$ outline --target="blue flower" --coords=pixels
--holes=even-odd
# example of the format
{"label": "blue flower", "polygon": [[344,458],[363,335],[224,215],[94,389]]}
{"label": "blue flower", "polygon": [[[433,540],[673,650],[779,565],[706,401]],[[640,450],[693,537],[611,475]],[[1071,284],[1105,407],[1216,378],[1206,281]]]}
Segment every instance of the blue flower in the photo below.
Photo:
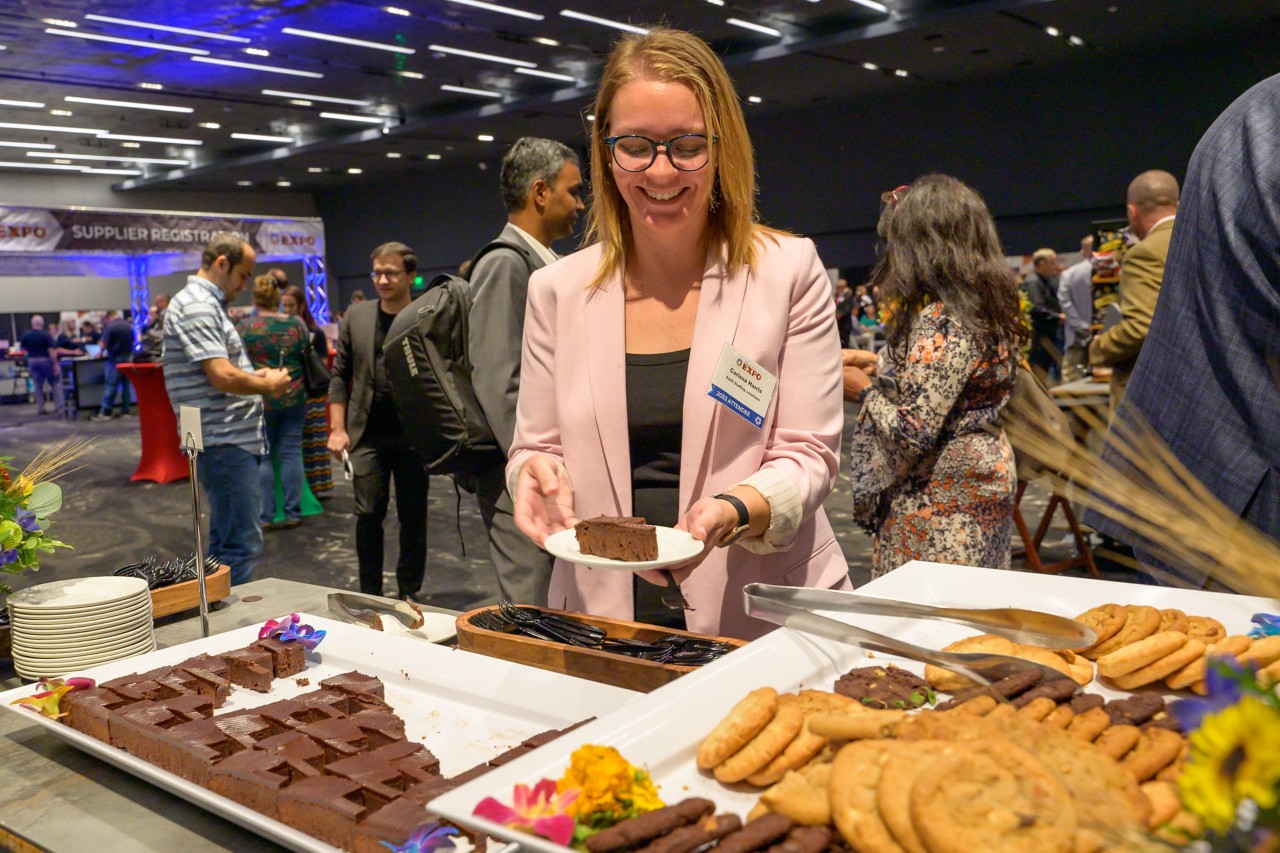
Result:
{"label": "blue flower", "polygon": [[38,522],[34,512],[27,510],[19,509],[16,514],[15,520],[24,531],[29,534],[39,530]]}
{"label": "blue flower", "polygon": [[1260,613],[1254,615],[1251,620],[1257,627],[1250,630],[1249,636],[1258,639],[1268,636],[1280,635],[1280,615]]}
{"label": "blue flower", "polygon": [[1207,697],[1200,699],[1185,699],[1174,702],[1171,707],[1183,731],[1188,733],[1199,728],[1205,716],[1216,713],[1239,702],[1244,692],[1244,684],[1249,672],[1246,667],[1229,657],[1210,657],[1207,668]]}
{"label": "blue flower", "polygon": [[0,565],[7,565],[18,561],[19,557],[19,553],[17,548],[0,551]]}
{"label": "blue flower", "polygon": [[451,836],[457,835],[458,831],[455,827],[444,825],[435,821],[417,828],[405,844],[397,847],[385,841],[381,843],[394,853],[430,853],[434,851],[453,847]]}

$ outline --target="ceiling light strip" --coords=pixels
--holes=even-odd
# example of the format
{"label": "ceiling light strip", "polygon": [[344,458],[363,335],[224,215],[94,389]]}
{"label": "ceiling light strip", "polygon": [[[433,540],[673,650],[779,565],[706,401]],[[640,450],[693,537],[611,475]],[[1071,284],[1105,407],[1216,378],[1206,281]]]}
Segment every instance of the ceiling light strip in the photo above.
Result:
{"label": "ceiling light strip", "polygon": [[582,13],[573,10],[565,9],[560,12],[561,16],[581,21],[641,35],[648,35],[650,31],[644,28],[621,22]]}
{"label": "ceiling light strip", "polygon": [[98,139],[121,141],[146,142],[165,144],[197,146],[203,145],[203,140],[178,138],[142,136],[134,135],[114,134],[103,131],[97,131]]}
{"label": "ceiling light strip", "polygon": [[882,14],[891,14],[890,8],[885,5],[874,0],[850,0],[854,3]]}
{"label": "ceiling light strip", "polygon": [[104,174],[119,175],[138,176],[144,174],[138,170],[118,168],[82,168],[81,174]]}
{"label": "ceiling light strip", "polygon": [[206,50],[132,39],[128,39],[77,31],[53,28],[47,28],[43,31],[47,34],[118,44],[122,44],[150,49],[188,54],[195,58],[208,56],[210,52]]}
{"label": "ceiling light strip", "polygon": [[537,63],[488,54],[433,44],[428,47],[428,51],[471,58],[516,66],[523,69],[537,68]]}
{"label": "ceiling light strip", "polygon": [[221,59],[205,56],[193,56],[192,61],[273,73],[319,79],[324,77],[323,73],[286,69],[272,66]]}
{"label": "ceiling light strip", "polygon": [[86,168],[81,166],[38,163],[4,161],[0,161],[0,167],[8,168],[29,169],[52,170],[82,172]]}
{"label": "ceiling light strip", "polygon": [[371,106],[373,101],[348,99],[271,89],[262,89],[261,94],[271,96],[295,99],[303,99],[322,102],[364,107]]}
{"label": "ceiling light strip", "polygon": [[409,55],[416,53],[415,49],[402,46],[385,44],[350,38],[342,36],[295,28],[287,27],[280,31],[285,34],[336,43]]}
{"label": "ceiling light strip", "polygon": [[46,132],[57,132],[83,134],[98,136],[107,132],[100,129],[94,129],[35,124],[12,123],[0,122],[0,129],[23,130],[28,130]]}
{"label": "ceiling light strip", "polygon": [[0,106],[15,107],[30,108],[41,109],[45,107],[45,103],[39,102],[19,100],[0,99]]}
{"label": "ceiling light strip", "polygon": [[27,156],[39,158],[55,158],[73,160],[116,162],[126,162],[167,165],[190,165],[192,161],[184,159],[172,159],[135,157],[127,155],[114,156],[81,154],[71,154],[52,152],[29,152]]}
{"label": "ceiling light strip", "polygon": [[373,117],[339,113],[327,112],[321,112],[319,117],[337,120],[357,122],[373,124],[382,124],[386,122],[386,119],[379,117]]}
{"label": "ceiling light strip", "polygon": [[295,143],[294,139],[290,137],[284,137],[265,135],[238,133],[231,133],[231,138],[244,140],[270,142],[285,143]]}
{"label": "ceiling light strip", "polygon": [[726,23],[735,26],[775,37],[780,37],[784,34],[777,29],[737,18],[729,18]]}
{"label": "ceiling light strip", "polygon": [[446,91],[492,98],[500,98],[504,97],[503,93],[495,91],[471,88],[446,84],[442,84],[439,89]]}
{"label": "ceiling light strip", "polygon": [[526,11],[487,2],[483,0],[446,0],[450,2],[456,4],[526,19],[538,21],[544,20],[545,16],[541,14]]}
{"label": "ceiling light strip", "polygon": [[194,108],[164,105],[148,104],[124,101],[73,96],[64,96],[64,102],[110,106],[178,113],[194,113]]}
{"label": "ceiling light strip", "polygon": [[226,35],[153,23],[92,14],[86,14],[84,19],[95,21],[152,30],[190,35],[205,38],[241,43],[249,43],[250,39],[243,37]]}
{"label": "ceiling light strip", "polygon": [[522,74],[544,78],[558,80],[577,84],[578,80],[572,76],[540,70],[525,68],[517,68],[516,72]]}
{"label": "ceiling light strip", "polygon": [[51,143],[32,143],[8,141],[0,141],[0,147],[51,150],[56,150],[57,146]]}

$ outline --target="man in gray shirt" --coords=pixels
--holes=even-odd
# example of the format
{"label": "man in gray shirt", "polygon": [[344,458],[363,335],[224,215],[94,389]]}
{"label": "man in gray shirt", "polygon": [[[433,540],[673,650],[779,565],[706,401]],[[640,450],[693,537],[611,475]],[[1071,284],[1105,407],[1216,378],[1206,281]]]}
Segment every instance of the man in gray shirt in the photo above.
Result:
{"label": "man in gray shirt", "polygon": [[1061,275],[1058,286],[1058,298],[1065,317],[1064,326],[1064,353],[1062,363],[1062,376],[1065,383],[1083,378],[1082,366],[1088,364],[1088,348],[1093,318],[1092,254],[1094,238],[1090,235],[1083,238],[1080,245],[1081,260],[1068,268]]}
{"label": "man in gray shirt", "polygon": [[231,584],[248,583],[262,550],[258,464],[265,451],[261,395],[281,396],[289,388],[289,371],[279,368],[254,369],[225,306],[247,287],[255,264],[255,251],[235,233],[215,233],[203,251],[201,266],[169,304],[164,321],[163,369],[166,387],[176,415],[182,405],[200,408],[203,448],[197,467],[209,502],[209,553],[231,567]]}

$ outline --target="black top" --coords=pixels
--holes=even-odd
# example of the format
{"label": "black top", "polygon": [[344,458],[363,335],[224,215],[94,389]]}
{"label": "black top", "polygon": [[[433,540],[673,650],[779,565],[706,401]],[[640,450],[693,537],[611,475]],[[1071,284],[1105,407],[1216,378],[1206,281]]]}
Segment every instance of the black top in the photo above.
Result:
{"label": "black top", "polygon": [[113,363],[126,362],[130,359],[134,348],[135,336],[132,326],[125,319],[118,318],[108,323],[103,332],[101,340],[102,354]]}
{"label": "black top", "polygon": [[673,527],[680,518],[679,493],[679,476],[683,418],[683,401],[690,351],[686,349],[678,352],[654,354],[626,354],[626,395],[633,495],[633,515],[644,517],[650,524]]}
{"label": "black top", "polygon": [[50,358],[50,350],[56,346],[54,339],[46,329],[32,329],[23,335],[20,340],[21,347],[27,354],[27,358]]}
{"label": "black top", "polygon": [[383,438],[403,436],[402,430],[391,394],[391,385],[386,369],[383,348],[388,333],[396,315],[385,312],[379,305],[378,312],[378,323],[374,339],[375,368],[374,397],[366,423],[365,434]]}

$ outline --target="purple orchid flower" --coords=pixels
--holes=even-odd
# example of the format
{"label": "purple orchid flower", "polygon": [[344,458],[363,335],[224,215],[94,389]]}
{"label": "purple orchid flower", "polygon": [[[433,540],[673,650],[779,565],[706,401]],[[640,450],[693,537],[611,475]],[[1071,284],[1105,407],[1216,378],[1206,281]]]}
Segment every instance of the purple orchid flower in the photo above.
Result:
{"label": "purple orchid flower", "polygon": [[0,551],[0,565],[6,565],[12,563],[17,562],[19,558],[19,553],[17,548]]}
{"label": "purple orchid flower", "polygon": [[39,530],[38,521],[35,514],[29,510],[19,509],[16,514],[15,520],[25,533],[29,534]]}
{"label": "purple orchid flower", "polygon": [[457,835],[459,831],[455,827],[444,825],[436,821],[417,827],[404,845],[396,846],[384,841],[382,844],[394,853],[431,853],[438,850],[454,847],[451,837]]}
{"label": "purple orchid flower", "polygon": [[1205,698],[1180,700],[1172,703],[1171,709],[1185,733],[1199,728],[1205,716],[1216,713],[1239,702],[1243,694],[1243,683],[1247,675],[1245,667],[1230,657],[1209,657],[1206,675],[1208,692]]}
{"label": "purple orchid flower", "polygon": [[1258,639],[1270,636],[1280,635],[1280,615],[1260,613],[1254,615],[1251,620],[1256,627],[1250,630],[1249,636],[1253,638]]}
{"label": "purple orchid flower", "polygon": [[268,620],[259,633],[259,639],[273,637],[283,642],[297,641],[309,651],[314,649],[324,638],[326,634],[326,630],[315,630],[313,626],[300,624],[300,614],[294,613],[279,620]]}

